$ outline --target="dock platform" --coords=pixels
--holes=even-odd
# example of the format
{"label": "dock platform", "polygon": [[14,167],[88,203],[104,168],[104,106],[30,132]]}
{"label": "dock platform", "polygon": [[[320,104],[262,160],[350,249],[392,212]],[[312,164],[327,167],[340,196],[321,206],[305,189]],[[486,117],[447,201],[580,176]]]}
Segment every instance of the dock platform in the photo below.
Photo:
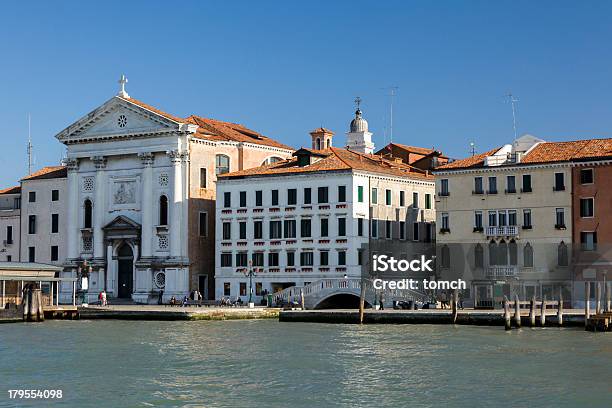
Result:
{"label": "dock platform", "polygon": [[107,319],[130,320],[228,320],[255,319],[278,318],[280,309],[276,308],[257,307],[253,308],[243,307],[203,307],[191,306],[187,307],[177,306],[135,305],[112,305],[108,306],[97,306],[79,307],[79,311],[80,319]]}

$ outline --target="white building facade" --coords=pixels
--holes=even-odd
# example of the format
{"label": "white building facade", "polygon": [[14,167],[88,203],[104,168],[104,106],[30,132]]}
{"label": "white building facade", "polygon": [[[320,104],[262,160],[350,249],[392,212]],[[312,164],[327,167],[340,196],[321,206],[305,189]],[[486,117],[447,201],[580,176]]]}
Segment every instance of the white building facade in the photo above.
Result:
{"label": "white building facade", "polygon": [[19,251],[20,229],[20,219],[21,197],[20,186],[7,188],[0,191],[0,261],[13,262],[18,261],[20,255]]}
{"label": "white building facade", "polygon": [[[173,296],[180,298],[197,288],[206,296],[213,284],[214,224],[205,214],[214,213],[214,184],[217,174],[251,165],[258,165],[267,160],[279,160],[290,155],[292,149],[239,125],[191,116],[184,119],[163,112],[128,96],[122,79],[120,93],[55,136],[67,147],[66,253],[64,275],[75,277],[88,275],[90,301],[94,301],[101,290],[106,290],[110,297],[127,298],[139,303],[155,303],[163,295],[164,302]],[[62,293],[65,300],[69,294],[67,289]]]}
{"label": "white building facade", "polygon": [[[407,242],[433,240],[435,215],[434,202],[435,186],[433,176],[396,161],[391,161],[366,153],[374,148],[368,144],[370,137],[366,124],[359,129],[367,140],[350,140],[360,151],[332,147],[331,132],[322,128],[311,132],[313,149],[301,149],[294,153],[293,158],[267,166],[223,175],[217,182],[216,283],[216,298],[248,299],[251,289],[254,301],[259,302],[266,293],[274,293],[291,286],[304,286],[314,281],[325,278],[360,278],[365,255],[361,248],[372,240],[400,239]],[[359,111],[356,119],[364,121]],[[247,277],[249,271],[255,272],[255,276]]]}

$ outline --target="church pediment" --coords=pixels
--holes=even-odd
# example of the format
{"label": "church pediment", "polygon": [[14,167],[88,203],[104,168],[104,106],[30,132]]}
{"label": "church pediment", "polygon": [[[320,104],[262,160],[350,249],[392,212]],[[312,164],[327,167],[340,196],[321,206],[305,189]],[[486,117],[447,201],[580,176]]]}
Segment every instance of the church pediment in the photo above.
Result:
{"label": "church pediment", "polygon": [[104,225],[103,230],[107,231],[128,230],[140,230],[141,226],[139,224],[128,217],[122,215],[118,216],[105,226]]}
{"label": "church pediment", "polygon": [[160,134],[182,131],[195,132],[196,126],[182,122],[180,118],[175,118],[138,101],[116,96],[66,128],[55,136],[59,141],[66,144],[86,142],[114,138],[137,137],[141,135]]}

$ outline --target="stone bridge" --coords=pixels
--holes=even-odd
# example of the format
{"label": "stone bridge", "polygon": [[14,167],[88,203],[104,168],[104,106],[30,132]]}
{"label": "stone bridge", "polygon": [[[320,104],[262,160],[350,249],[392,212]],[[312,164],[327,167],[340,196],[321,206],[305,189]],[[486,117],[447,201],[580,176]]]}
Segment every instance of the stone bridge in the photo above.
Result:
{"label": "stone bridge", "polygon": [[[274,301],[278,304],[282,304],[293,302],[300,304],[303,293],[304,301],[304,305],[306,309],[351,308],[358,308],[361,290],[362,279],[357,278],[353,279],[349,278],[347,279],[323,279],[315,281],[303,287],[295,286],[287,288],[273,295]],[[423,301],[428,298],[424,293],[414,290],[405,289],[403,290],[375,290],[372,286],[371,281],[365,279],[365,297],[366,307],[376,304],[382,292],[385,306],[391,306],[393,302],[397,300],[416,301]]]}

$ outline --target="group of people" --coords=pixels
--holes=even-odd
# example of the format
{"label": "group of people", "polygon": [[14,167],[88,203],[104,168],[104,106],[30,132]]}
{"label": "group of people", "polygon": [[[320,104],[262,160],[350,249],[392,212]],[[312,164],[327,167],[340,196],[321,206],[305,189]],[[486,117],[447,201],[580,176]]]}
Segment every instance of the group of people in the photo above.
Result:
{"label": "group of people", "polygon": [[107,298],[107,294],[105,290],[103,290],[99,293],[98,297],[99,305],[102,306],[106,306],[108,305]]}
{"label": "group of people", "polygon": [[[184,307],[188,306],[192,302],[196,305],[201,306],[203,298],[202,294],[198,290],[194,290],[187,296],[186,294],[180,302],[175,296],[171,297],[169,301],[169,305],[174,306],[179,306],[179,305]],[[160,291],[158,302],[159,305],[163,304],[163,291]]]}
{"label": "group of people", "polygon": [[[436,297],[438,302],[440,302],[442,309],[450,309],[452,300],[452,292],[446,291],[441,291]],[[458,297],[457,301],[459,309],[464,309],[463,302],[464,297],[462,291],[458,291]]]}

